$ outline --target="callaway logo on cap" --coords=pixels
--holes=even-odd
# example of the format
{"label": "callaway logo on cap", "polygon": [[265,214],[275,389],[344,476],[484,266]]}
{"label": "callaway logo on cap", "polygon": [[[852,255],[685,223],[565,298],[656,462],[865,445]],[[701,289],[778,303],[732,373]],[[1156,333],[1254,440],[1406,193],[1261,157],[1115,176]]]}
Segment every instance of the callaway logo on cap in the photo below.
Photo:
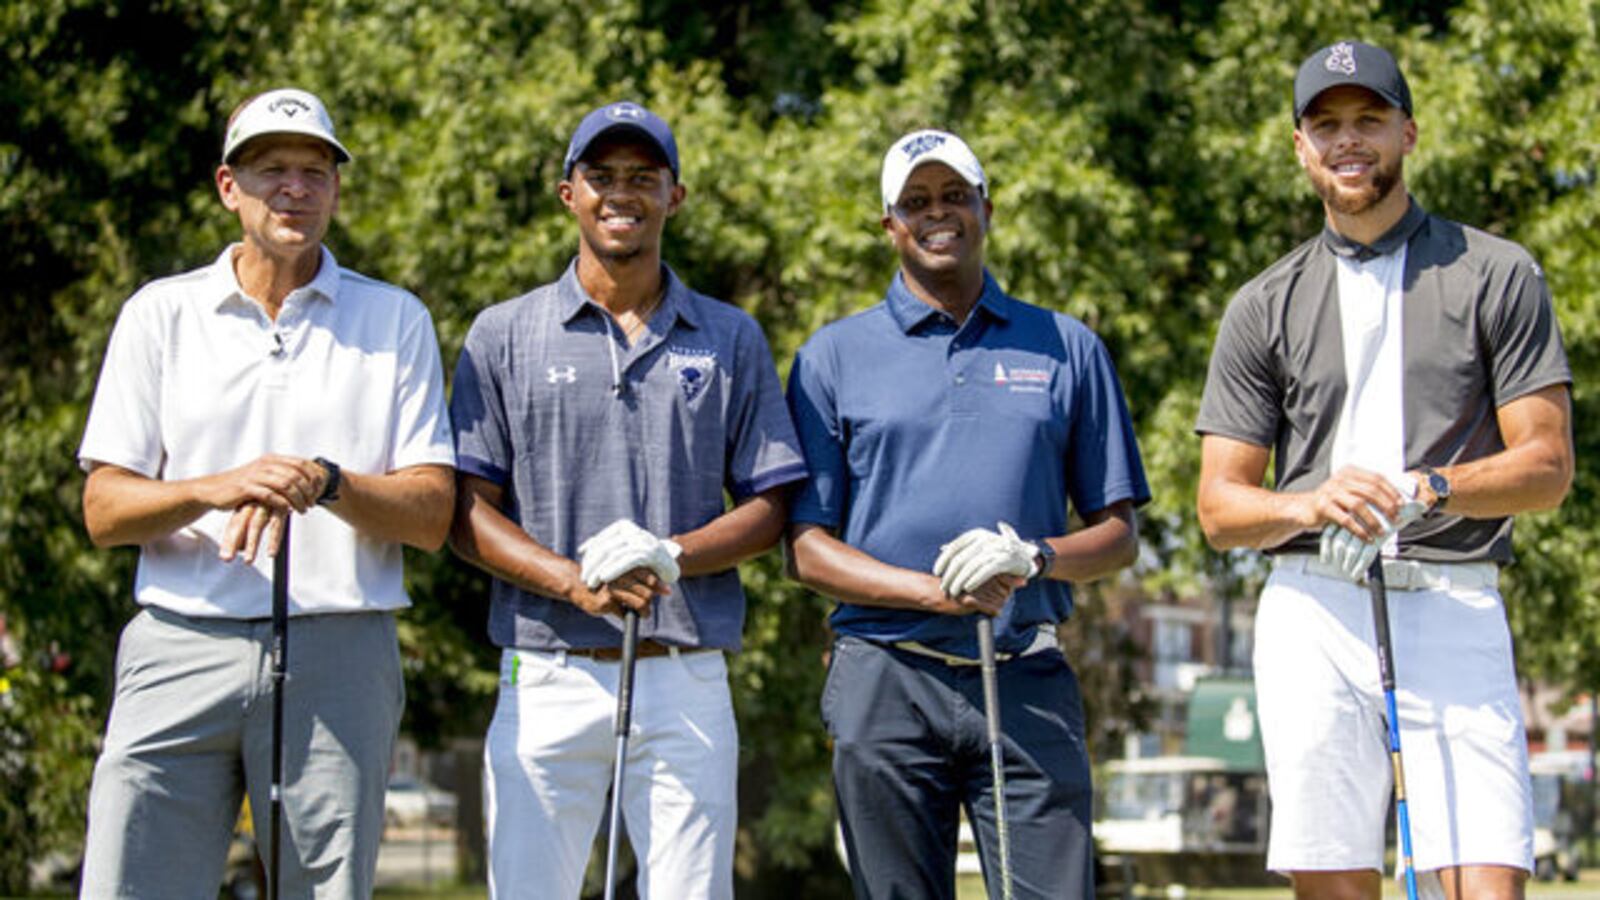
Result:
{"label": "callaway logo on cap", "polygon": [[351,155],[335,136],[333,123],[324,105],[315,95],[294,88],[283,88],[262,93],[248,101],[234,116],[227,133],[223,150],[223,162],[231,164],[246,143],[257,137],[273,134],[300,134],[320,139],[330,146],[338,162],[349,162]]}

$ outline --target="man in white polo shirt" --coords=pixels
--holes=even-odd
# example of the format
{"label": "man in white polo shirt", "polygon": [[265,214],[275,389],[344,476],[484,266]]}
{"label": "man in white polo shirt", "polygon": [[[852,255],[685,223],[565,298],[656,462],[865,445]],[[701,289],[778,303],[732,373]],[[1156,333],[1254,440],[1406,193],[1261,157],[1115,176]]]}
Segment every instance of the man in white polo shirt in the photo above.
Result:
{"label": "man in white polo shirt", "polygon": [[[1213,547],[1261,547],[1276,557],[1257,615],[1254,668],[1273,809],[1268,867],[1290,873],[1300,897],[1379,897],[1391,778],[1365,565],[1381,551],[1388,585],[1399,722],[1417,871],[1436,875],[1451,897],[1519,897],[1532,859],[1531,804],[1524,731],[1497,569],[1511,560],[1512,515],[1559,505],[1573,472],[1568,367],[1543,273],[1525,250],[1512,243],[1429,214],[1405,191],[1402,162],[1418,139],[1408,85],[1390,53],[1357,41],[1323,47],[1301,64],[1294,86],[1295,150],[1326,210],[1326,228],[1243,287],[1227,309],[1218,335],[1196,428],[1203,436],[1198,512]],[[1269,458],[1275,459],[1274,490],[1261,487]]]}
{"label": "man in white polo shirt", "polygon": [[446,538],[453,502],[453,457],[436,336],[428,313],[416,296],[340,267],[321,243],[337,205],[341,163],[349,160],[318,97],[282,88],[249,99],[231,117],[215,182],[224,206],[239,217],[243,237],[209,266],[148,284],[125,304],[113,331],[79,455],[85,469],[84,516],[95,545],[140,547],[135,598],[142,608],[120,638],[114,701],[91,792],[82,892],[84,897],[214,898],[242,797],[247,791],[264,845],[272,747],[272,690],[269,677],[272,560],[291,513],[291,646],[285,698],[283,896],[359,898],[371,896],[389,759],[404,700],[392,612],[409,604],[402,583],[402,545],[437,550]]}

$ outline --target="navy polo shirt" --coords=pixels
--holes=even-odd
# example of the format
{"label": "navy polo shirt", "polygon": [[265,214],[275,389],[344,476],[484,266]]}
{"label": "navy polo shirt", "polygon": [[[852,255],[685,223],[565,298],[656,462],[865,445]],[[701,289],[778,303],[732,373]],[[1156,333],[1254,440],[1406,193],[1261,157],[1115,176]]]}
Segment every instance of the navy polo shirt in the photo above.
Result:
{"label": "navy polo shirt", "polygon": [[[832,528],[843,541],[891,565],[930,572],[942,545],[972,527],[991,528],[1004,519],[1028,539],[1066,534],[1069,506],[1087,514],[1127,499],[1142,505],[1150,495],[1119,380],[1101,340],[1075,318],[1009,298],[987,272],[979,302],[962,326],[912,295],[898,274],[881,304],[820,329],[798,353],[790,376],[788,397],[812,477],[796,496],[791,519]],[[913,640],[969,657],[977,654],[971,618],[840,603],[829,620],[836,632],[881,642]],[[1030,641],[1038,624],[1060,622],[1071,612],[1071,593],[1067,582],[1042,579],[1018,590],[996,621],[1000,650],[1017,651]]]}
{"label": "navy polo shirt", "polygon": [[[691,291],[665,266],[663,302],[632,347],[578,282],[574,264],[559,281],[482,311],[469,331],[456,371],[451,406],[459,469],[505,488],[508,516],[543,546],[576,560],[580,543],[621,517],[661,537],[700,528],[725,511],[725,491],[737,500],[804,478],[805,468],[766,340],[755,320],[738,308]],[[677,646],[738,650],[746,605],[737,570],[682,579],[641,622],[640,636]],[[530,593],[497,578],[492,581],[489,635],[498,646],[537,650],[618,646],[620,619],[593,617],[570,603]]]}

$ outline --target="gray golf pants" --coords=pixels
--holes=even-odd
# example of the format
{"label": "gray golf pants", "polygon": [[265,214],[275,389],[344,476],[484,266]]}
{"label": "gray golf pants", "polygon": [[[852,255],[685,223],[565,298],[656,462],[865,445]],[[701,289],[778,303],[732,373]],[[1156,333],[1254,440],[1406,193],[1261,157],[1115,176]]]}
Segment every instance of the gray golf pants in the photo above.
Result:
{"label": "gray golf pants", "polygon": [[[248,793],[263,860],[269,852],[272,735],[271,624],[268,620],[197,619],[147,607],[124,628],[119,647],[114,701],[91,791],[82,898],[215,899],[243,794]],[[404,701],[393,614],[375,612],[295,617],[289,625],[284,724],[284,844],[281,860],[284,898],[369,898],[382,830],[387,771]]]}

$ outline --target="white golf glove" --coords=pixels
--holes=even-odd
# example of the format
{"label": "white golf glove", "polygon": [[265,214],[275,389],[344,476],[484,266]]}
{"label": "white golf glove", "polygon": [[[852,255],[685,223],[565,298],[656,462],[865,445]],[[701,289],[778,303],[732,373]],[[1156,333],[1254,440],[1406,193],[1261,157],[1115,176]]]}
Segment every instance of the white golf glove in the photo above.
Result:
{"label": "white golf glove", "polygon": [[1364,582],[1371,564],[1390,537],[1417,520],[1426,512],[1426,505],[1414,498],[1402,503],[1395,521],[1391,522],[1375,509],[1371,510],[1385,529],[1374,541],[1364,541],[1342,526],[1329,525],[1324,528],[1321,539],[1320,557],[1323,562],[1335,566],[1343,576],[1356,583]]}
{"label": "white golf glove", "polygon": [[591,590],[619,578],[636,568],[649,568],[666,584],[675,584],[681,575],[677,560],[682,552],[682,547],[670,540],[659,538],[627,519],[619,519],[591,537],[579,546],[581,577]]}
{"label": "white golf glove", "polygon": [[969,593],[996,576],[1006,574],[1029,578],[1036,572],[1038,551],[1035,546],[1021,539],[1009,524],[998,522],[998,532],[980,528],[971,529],[943,547],[931,571],[941,579],[941,587],[946,596],[955,597]]}

